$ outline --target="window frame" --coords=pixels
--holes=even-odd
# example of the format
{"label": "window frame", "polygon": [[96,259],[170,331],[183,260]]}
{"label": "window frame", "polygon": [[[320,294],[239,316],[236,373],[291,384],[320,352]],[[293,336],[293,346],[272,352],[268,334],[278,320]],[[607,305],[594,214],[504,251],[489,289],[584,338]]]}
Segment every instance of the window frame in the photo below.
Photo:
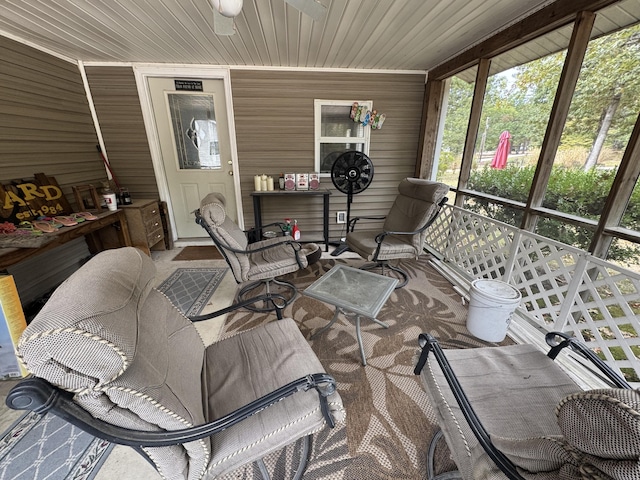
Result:
{"label": "window frame", "polygon": [[355,101],[361,106],[365,106],[368,110],[373,111],[373,100],[334,100],[314,99],[314,171],[319,173],[320,177],[330,177],[330,172],[321,173],[321,162],[320,153],[322,144],[329,143],[363,143],[363,153],[368,156],[370,144],[370,134],[371,128],[364,128],[364,136],[360,137],[325,137],[321,136],[322,128],[322,106],[340,106],[351,107]]}

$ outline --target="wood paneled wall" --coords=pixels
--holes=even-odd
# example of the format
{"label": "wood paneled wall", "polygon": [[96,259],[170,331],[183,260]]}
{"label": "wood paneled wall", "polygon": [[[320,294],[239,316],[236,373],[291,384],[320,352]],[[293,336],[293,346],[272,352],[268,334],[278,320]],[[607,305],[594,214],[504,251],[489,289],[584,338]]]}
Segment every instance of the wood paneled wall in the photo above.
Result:
{"label": "wood paneled wall", "polygon": [[[309,172],[314,170],[314,99],[335,100],[372,100],[375,109],[387,115],[382,129],[372,131],[369,155],[374,164],[374,180],[368,189],[353,197],[352,216],[386,214],[397,193],[397,185],[402,178],[414,176],[419,142],[425,79],[423,75],[317,72],[232,70],[231,77],[245,223],[246,227],[254,225],[252,200],[250,194],[253,190],[253,176],[262,173],[276,176],[283,172]],[[277,197],[265,200],[263,207],[263,223],[281,221],[285,217],[297,218],[305,239],[318,239],[322,230],[322,198],[308,199],[292,202]],[[331,189],[330,233],[334,241],[344,235],[343,225],[336,224],[336,211],[346,210],[347,197],[334,188],[329,178],[322,178],[321,187]]]}
{"label": "wood paneled wall", "polygon": [[34,173],[42,172],[50,176],[55,176],[69,202],[74,204],[71,186],[90,183],[98,185],[107,178],[103,163],[96,148],[97,138],[78,66],[4,37],[0,37],[0,151],[0,181],[5,182],[18,179],[33,177]]}
{"label": "wood paneled wall", "polygon": [[159,193],[155,176],[133,71],[131,67],[85,67],[89,85],[109,161],[120,186],[128,188],[133,198],[158,198]]}

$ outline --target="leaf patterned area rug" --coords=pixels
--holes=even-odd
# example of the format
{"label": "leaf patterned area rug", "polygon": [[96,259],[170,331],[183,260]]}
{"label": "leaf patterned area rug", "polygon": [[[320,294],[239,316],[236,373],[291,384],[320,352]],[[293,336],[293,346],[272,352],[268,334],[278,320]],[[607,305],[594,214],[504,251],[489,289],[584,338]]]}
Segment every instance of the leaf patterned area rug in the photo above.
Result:
{"label": "leaf patterned area rug", "polygon": [[3,434],[0,440],[0,479],[15,480],[89,480],[94,478],[113,447],[111,443],[96,438],[54,415],[48,414],[42,416],[33,412],[28,412]]}
{"label": "leaf patterned area rug", "polygon": [[[466,328],[467,308],[449,282],[430,266],[428,258],[423,256],[419,261],[404,262],[402,266],[409,274],[409,285],[393,292],[377,317],[391,327],[385,329],[366,319],[362,319],[362,336],[367,359],[367,367],[361,365],[354,321],[341,314],[332,327],[309,342],[325,368],[335,378],[347,412],[346,425],[326,430],[315,436],[304,480],[389,480],[426,478],[426,462],[429,443],[437,428],[435,416],[419,378],[412,373],[418,349],[418,334],[429,332],[438,338],[444,348],[472,348],[494,344],[475,339]],[[285,311],[285,316],[295,319],[306,339],[333,318],[335,307],[299,294],[297,298]],[[282,278],[294,283],[300,293],[338,262],[358,268],[363,262],[355,260],[328,259]],[[228,316],[223,332],[224,336],[254,327],[264,322],[273,321],[274,315],[255,313],[242,310]],[[296,454],[293,448],[288,448],[264,459],[274,478],[283,478],[283,472]],[[446,446],[436,449],[436,474],[454,468]],[[224,478],[259,479],[259,475],[250,466]],[[514,343],[508,337],[502,344]]]}

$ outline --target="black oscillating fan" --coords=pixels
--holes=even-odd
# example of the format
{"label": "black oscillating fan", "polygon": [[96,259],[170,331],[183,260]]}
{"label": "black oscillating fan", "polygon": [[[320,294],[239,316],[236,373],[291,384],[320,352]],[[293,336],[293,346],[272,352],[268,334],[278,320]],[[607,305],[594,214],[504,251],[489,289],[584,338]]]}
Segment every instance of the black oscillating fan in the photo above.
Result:
{"label": "black oscillating fan", "polygon": [[[358,151],[347,151],[337,157],[331,169],[331,178],[333,183],[337,190],[347,195],[347,233],[350,222],[350,211],[353,195],[363,191],[372,183],[374,172],[373,163],[369,157],[363,153]],[[349,248],[343,241],[331,254],[333,257],[339,255]]]}

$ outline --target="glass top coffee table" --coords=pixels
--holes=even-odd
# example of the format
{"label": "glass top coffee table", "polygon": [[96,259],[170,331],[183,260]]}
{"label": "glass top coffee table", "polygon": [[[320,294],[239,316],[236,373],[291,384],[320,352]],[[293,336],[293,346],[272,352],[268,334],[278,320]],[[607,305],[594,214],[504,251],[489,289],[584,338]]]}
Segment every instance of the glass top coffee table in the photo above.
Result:
{"label": "glass top coffee table", "polygon": [[377,320],[377,315],[398,283],[397,279],[342,265],[337,265],[332,268],[324,275],[304,290],[303,294],[310,297],[335,306],[336,310],[332,319],[328,324],[313,334],[310,338],[320,334],[330,328],[337,319],[340,313],[350,316],[355,316],[356,322],[356,333],[363,365],[367,366],[360,328],[360,316],[366,317],[385,328],[389,328],[386,323]]}

